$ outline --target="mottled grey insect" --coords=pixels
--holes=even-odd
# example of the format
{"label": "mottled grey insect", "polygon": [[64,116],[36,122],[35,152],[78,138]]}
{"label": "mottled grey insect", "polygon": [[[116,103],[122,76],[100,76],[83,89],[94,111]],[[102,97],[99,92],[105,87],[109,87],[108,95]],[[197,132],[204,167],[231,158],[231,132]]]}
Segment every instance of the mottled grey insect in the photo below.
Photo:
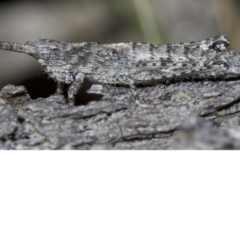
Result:
{"label": "mottled grey insect", "polygon": [[73,105],[75,96],[82,84],[85,77],[89,79],[92,83],[103,84],[110,84],[130,87],[132,89],[139,85],[150,85],[156,83],[171,83],[179,80],[204,79],[213,79],[218,78],[227,79],[240,76],[240,53],[226,50],[229,43],[228,37],[223,35],[196,42],[181,43],[177,44],[155,45],[147,43],[125,43],[103,44],[92,42],[73,43],[56,41],[43,38],[39,38],[35,41],[23,44],[8,42],[0,42],[0,49],[25,53],[37,59],[45,73],[58,82],[58,88],[57,93],[61,93],[63,88],[63,84],[70,85],[68,89],[68,100],[70,105]]}

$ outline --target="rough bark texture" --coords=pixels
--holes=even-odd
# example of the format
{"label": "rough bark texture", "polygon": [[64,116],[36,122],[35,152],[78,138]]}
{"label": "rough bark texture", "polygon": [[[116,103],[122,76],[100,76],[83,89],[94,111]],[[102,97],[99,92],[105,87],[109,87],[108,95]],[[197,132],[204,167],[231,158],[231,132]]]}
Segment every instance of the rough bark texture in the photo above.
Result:
{"label": "rough bark texture", "polygon": [[183,82],[166,85],[160,85],[137,88],[137,101],[133,99],[127,88],[95,85],[90,89],[88,93],[100,93],[104,95],[99,101],[92,101],[85,105],[69,107],[62,96],[53,95],[46,99],[31,100],[24,87],[8,85],[1,90],[0,95],[0,149],[7,149],[240,149],[240,130],[239,126],[240,96],[240,80],[232,81],[211,81]]}

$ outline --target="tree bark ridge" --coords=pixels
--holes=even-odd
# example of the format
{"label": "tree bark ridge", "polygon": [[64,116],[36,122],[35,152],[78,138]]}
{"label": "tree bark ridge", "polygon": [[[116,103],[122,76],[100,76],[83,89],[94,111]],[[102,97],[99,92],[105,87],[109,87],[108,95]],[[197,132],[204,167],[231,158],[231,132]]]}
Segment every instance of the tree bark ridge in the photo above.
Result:
{"label": "tree bark ridge", "polygon": [[232,81],[203,81],[181,82],[168,85],[159,85],[137,88],[137,101],[132,99],[129,88],[120,87],[94,85],[88,90],[88,94],[104,94],[99,101],[91,101],[86,105],[69,107],[60,95],[51,96],[46,99],[38,99],[32,100],[23,86],[6,85],[0,92],[0,149],[7,149],[240,149],[239,113],[240,109],[240,80]]}

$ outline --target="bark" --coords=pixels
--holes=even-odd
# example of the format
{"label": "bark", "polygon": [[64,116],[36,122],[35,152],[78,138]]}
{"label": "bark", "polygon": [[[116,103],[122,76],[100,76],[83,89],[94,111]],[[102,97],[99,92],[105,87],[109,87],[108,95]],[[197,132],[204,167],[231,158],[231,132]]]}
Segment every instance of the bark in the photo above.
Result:
{"label": "bark", "polygon": [[0,149],[7,149],[240,149],[240,130],[239,126],[240,96],[240,80],[232,81],[197,81],[173,83],[169,85],[158,85],[138,88],[135,99],[128,88],[120,87],[94,85],[89,91],[89,97],[93,93],[101,93],[102,97],[97,101],[91,101],[85,105],[70,107],[66,104],[63,96],[53,95],[46,99],[38,99],[32,100],[23,86],[17,87],[8,85],[1,90],[0,95]]}

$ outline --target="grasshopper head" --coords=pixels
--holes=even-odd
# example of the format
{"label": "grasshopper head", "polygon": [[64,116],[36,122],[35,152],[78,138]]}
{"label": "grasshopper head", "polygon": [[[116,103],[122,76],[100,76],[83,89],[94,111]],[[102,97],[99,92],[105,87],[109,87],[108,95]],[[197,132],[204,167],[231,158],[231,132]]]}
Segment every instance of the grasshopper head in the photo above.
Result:
{"label": "grasshopper head", "polygon": [[53,40],[52,40],[45,38],[39,38],[35,41],[29,41],[24,44],[25,48],[32,50],[34,49],[34,51],[29,51],[29,53],[28,54],[39,60],[41,59],[42,60],[47,61],[51,58],[51,54],[53,51],[57,51],[62,49],[64,47],[65,43],[66,42],[60,42]]}

